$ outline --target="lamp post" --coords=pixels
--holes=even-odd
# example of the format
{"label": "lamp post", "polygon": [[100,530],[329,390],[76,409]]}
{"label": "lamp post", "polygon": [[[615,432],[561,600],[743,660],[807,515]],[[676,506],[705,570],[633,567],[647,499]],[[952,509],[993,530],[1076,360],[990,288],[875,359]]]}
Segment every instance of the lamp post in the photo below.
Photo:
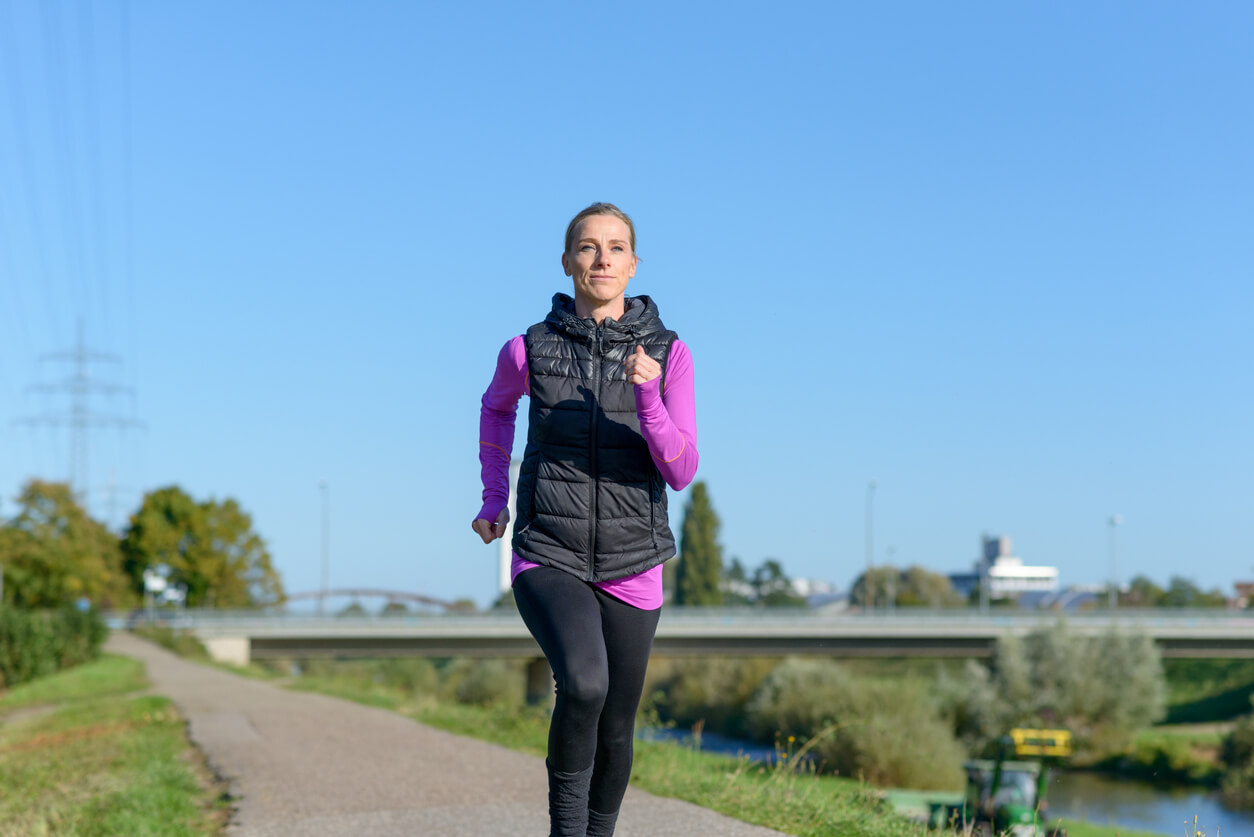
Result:
{"label": "lamp post", "polygon": [[323,616],[325,612],[327,594],[329,590],[329,490],[327,482],[324,480],[320,482],[321,504],[321,590],[322,594],[319,598],[319,616]]}
{"label": "lamp post", "polygon": [[872,590],[873,548],[873,507],[874,493],[877,487],[877,483],[873,480],[868,483],[866,491],[866,518],[865,525],[866,569],[864,577],[864,592],[865,604],[868,610],[873,609],[874,599]]}
{"label": "lamp post", "polygon": [[1114,514],[1108,519],[1109,533],[1109,547],[1110,585],[1108,595],[1108,607],[1112,610],[1117,609],[1118,603],[1117,596],[1118,590],[1116,528],[1122,524],[1123,520],[1122,515]]}

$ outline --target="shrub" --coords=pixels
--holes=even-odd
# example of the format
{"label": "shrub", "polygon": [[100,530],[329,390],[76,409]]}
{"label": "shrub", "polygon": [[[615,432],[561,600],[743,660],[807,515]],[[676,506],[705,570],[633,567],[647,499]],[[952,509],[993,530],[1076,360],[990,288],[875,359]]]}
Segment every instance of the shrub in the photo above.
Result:
{"label": "shrub", "polygon": [[733,736],[742,736],[749,733],[745,723],[744,707],[768,674],[778,663],[777,659],[755,658],[712,658],[686,658],[672,662],[670,673],[656,686],[663,693],[657,709],[661,718],[686,727],[701,721],[705,729]]}
{"label": "shrub", "polygon": [[186,630],[173,628],[167,625],[157,624],[138,625],[131,630],[135,634],[156,643],[182,657],[201,659],[208,659],[208,651],[194,633]]}
{"label": "shrub", "polygon": [[914,679],[881,680],[849,676],[839,665],[830,661],[788,658],[766,677],[746,707],[750,726],[761,739],[776,736],[782,741],[803,741],[822,734],[813,749],[821,770],[832,771],[879,785],[932,789],[961,787],[964,779],[960,767],[965,753],[930,698],[926,684]]}
{"label": "shrub", "polygon": [[408,695],[433,694],[438,691],[439,679],[435,667],[431,661],[425,658],[392,658],[379,661],[376,681],[386,686],[399,689]]}
{"label": "shrub", "polygon": [[108,630],[98,612],[66,608],[54,611],[32,611],[0,606],[0,688],[7,688],[96,658]]}
{"label": "shrub", "polygon": [[1159,653],[1147,635],[1111,632],[1095,638],[1074,636],[1061,621],[1054,626],[1022,637],[1006,636],[998,640],[991,668],[971,662],[962,684],[944,683],[940,691],[947,697],[947,712],[958,734],[972,752],[986,751],[1012,727],[1059,727],[1071,730],[1079,762],[1091,762],[1126,751],[1136,731],[1163,717],[1165,705],[1165,685]]}
{"label": "shrub", "polygon": [[445,687],[458,702],[482,706],[495,705],[511,706],[520,704],[525,696],[525,677],[519,667],[498,659],[461,659],[455,661],[445,672],[447,678]]}
{"label": "shrub", "polygon": [[1222,782],[1222,796],[1226,804],[1240,808],[1254,808],[1254,715],[1247,715],[1237,721],[1229,734],[1225,737],[1221,749],[1221,757],[1227,769]]}

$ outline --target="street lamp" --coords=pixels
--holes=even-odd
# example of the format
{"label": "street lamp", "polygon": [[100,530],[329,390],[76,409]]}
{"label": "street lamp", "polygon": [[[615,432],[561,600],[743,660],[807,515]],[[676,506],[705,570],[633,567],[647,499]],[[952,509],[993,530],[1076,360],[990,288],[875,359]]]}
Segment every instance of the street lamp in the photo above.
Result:
{"label": "street lamp", "polygon": [[1117,598],[1118,587],[1117,578],[1116,528],[1123,523],[1122,515],[1114,514],[1108,519],[1109,533],[1110,585],[1108,593],[1108,607],[1112,610],[1116,610],[1118,605]]}
{"label": "street lamp", "polygon": [[866,569],[864,577],[864,603],[868,609],[872,609],[874,601],[871,587],[872,581],[871,574],[873,566],[873,505],[874,493],[877,487],[877,483],[873,480],[868,483],[866,491],[866,519],[865,523]]}
{"label": "street lamp", "polygon": [[319,616],[324,615],[327,595],[329,590],[329,493],[327,481],[323,480],[320,484],[322,517],[321,524],[321,545],[322,573],[321,588],[322,594],[319,598]]}

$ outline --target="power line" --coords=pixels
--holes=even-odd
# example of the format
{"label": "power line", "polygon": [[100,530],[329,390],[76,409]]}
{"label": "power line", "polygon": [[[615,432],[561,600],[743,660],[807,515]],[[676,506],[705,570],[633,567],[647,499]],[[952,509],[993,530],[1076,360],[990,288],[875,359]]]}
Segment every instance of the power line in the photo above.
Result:
{"label": "power line", "polygon": [[39,360],[66,362],[74,365],[70,376],[59,381],[35,384],[26,388],[28,392],[64,393],[70,396],[69,410],[19,418],[14,423],[33,426],[69,427],[71,432],[70,461],[70,483],[79,494],[85,496],[88,486],[88,430],[93,428],[114,427],[124,430],[130,428],[143,428],[143,423],[126,417],[94,412],[89,407],[89,398],[94,394],[134,393],[129,387],[97,381],[89,375],[90,364],[104,362],[120,363],[121,359],[114,355],[90,350],[85,346],[82,321],[79,320],[76,347],[67,351],[49,353],[41,356]]}

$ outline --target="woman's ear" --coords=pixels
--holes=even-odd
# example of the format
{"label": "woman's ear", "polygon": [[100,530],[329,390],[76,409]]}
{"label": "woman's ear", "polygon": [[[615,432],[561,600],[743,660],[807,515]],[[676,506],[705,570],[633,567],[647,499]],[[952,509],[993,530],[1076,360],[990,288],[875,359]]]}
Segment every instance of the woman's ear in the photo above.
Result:
{"label": "woman's ear", "polygon": [[565,275],[571,276],[571,270],[569,266],[568,257],[564,251],[561,257],[561,262]]}

